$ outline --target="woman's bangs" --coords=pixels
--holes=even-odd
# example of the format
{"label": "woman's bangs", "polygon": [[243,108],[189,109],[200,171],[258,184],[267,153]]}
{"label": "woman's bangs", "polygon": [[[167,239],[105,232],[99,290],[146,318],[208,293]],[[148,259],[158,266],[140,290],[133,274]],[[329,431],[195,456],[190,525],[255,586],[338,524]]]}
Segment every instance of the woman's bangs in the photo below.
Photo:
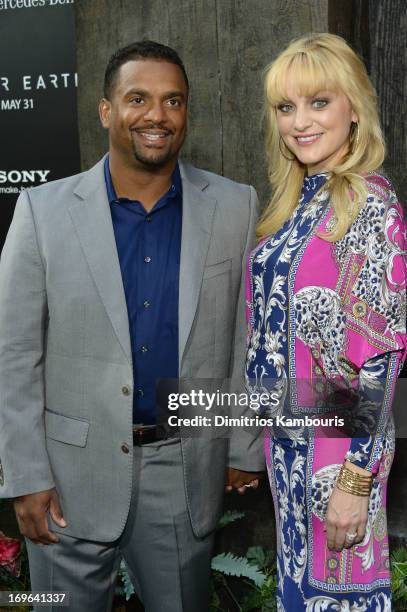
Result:
{"label": "woman's bangs", "polygon": [[304,53],[298,53],[289,58],[284,58],[285,61],[274,67],[275,69],[267,80],[267,98],[270,104],[274,106],[289,100],[287,89],[288,77],[291,83],[295,83],[297,95],[301,96],[312,97],[319,92],[329,90],[334,91],[338,89],[338,83],[334,81],[325,64],[318,59],[310,54]]}

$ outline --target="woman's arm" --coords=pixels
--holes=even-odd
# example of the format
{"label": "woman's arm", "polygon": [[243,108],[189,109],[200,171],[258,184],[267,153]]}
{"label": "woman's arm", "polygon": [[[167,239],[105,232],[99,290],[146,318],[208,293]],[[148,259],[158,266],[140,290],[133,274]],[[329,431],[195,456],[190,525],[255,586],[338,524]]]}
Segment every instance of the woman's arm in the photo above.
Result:
{"label": "woman's arm", "polygon": [[[393,352],[373,358],[366,363],[360,374],[361,386],[360,401],[357,409],[359,413],[357,416],[360,427],[370,428],[369,435],[352,439],[349,450],[345,457],[344,465],[352,474],[356,474],[361,492],[365,491],[367,483],[372,479],[383,451],[383,446],[385,429],[389,419],[394,392],[401,356],[401,352]],[[369,495],[356,495],[340,488],[337,483],[329,501],[325,521],[328,549],[340,551],[344,548],[348,548],[363,541],[365,533],[368,515]],[[372,422],[376,430],[372,431]]]}

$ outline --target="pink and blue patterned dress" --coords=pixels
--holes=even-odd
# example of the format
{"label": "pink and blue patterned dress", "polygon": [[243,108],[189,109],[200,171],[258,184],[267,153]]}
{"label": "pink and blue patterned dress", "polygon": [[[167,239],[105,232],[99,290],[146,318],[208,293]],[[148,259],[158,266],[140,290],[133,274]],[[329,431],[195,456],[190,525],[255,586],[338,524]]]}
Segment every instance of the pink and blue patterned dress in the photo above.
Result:
{"label": "pink and blue patterned dress", "polygon": [[[248,258],[247,291],[248,345],[246,367],[247,387],[250,392],[270,391],[270,385],[282,396],[289,390],[290,404],[296,414],[306,413],[311,401],[317,406],[316,396],[308,394],[306,380],[322,386],[322,392],[333,380],[358,392],[358,412],[367,422],[373,418],[377,427],[355,437],[310,429],[266,430],[265,451],[277,525],[278,590],[277,605],[279,611],[391,611],[391,596],[386,511],[387,480],[394,453],[394,426],[390,411],[395,383],[406,352],[406,228],[402,209],[388,180],[377,174],[366,176],[368,195],[364,206],[344,237],[335,243],[326,242],[317,234],[332,227],[334,218],[326,185],[328,175],[324,173],[305,178],[299,203],[292,216],[276,234],[261,241]],[[323,529],[328,500],[345,457],[374,474],[374,484],[369,503],[368,524],[363,542],[339,553],[328,550]]]}

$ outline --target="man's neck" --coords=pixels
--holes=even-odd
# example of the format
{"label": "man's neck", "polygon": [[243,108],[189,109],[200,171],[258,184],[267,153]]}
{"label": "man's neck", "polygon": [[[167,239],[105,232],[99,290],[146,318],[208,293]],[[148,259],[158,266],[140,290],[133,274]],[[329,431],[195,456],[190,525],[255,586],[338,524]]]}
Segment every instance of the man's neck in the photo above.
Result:
{"label": "man's neck", "polygon": [[170,188],[172,175],[176,165],[176,160],[171,164],[162,168],[152,169],[125,165],[120,161],[116,160],[114,155],[110,154],[109,161],[109,166],[113,184],[117,197],[124,197],[133,200],[140,201],[145,209],[149,211],[153,208],[156,203]]}

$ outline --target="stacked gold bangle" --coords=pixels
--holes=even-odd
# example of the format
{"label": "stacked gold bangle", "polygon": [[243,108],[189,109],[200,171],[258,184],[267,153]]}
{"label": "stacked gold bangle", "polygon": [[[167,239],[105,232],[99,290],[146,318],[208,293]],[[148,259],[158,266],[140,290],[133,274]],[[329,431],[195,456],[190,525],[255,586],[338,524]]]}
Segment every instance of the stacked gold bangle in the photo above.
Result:
{"label": "stacked gold bangle", "polygon": [[336,484],[337,488],[345,492],[362,497],[368,497],[371,492],[373,481],[373,476],[366,476],[352,471],[343,465],[341,468]]}

